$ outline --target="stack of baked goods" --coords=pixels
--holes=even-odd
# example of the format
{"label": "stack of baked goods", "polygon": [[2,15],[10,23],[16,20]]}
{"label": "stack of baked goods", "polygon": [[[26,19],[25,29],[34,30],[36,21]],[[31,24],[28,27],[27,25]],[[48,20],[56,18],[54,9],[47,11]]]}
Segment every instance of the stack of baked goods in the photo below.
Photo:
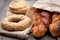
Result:
{"label": "stack of baked goods", "polygon": [[[32,23],[31,17],[30,19],[27,15],[26,17],[26,13],[29,8],[29,4],[25,1],[27,0],[12,0],[8,8],[7,12],[8,16],[1,21],[1,26],[3,30],[3,31],[0,32],[7,35],[7,34],[10,35],[8,34],[16,36],[18,38],[24,39],[25,38],[29,37],[28,32],[29,34],[33,24]],[[10,15],[10,16],[9,17],[9,15]]]}
{"label": "stack of baked goods", "polygon": [[[5,34],[7,33],[7,34],[10,34],[14,36],[15,35],[17,37],[22,39],[22,38],[28,38],[29,35],[27,34],[30,33],[30,30],[31,30],[32,34],[36,37],[38,38],[44,36],[45,34],[49,30],[53,37],[57,37],[57,36],[60,36],[60,4],[59,4],[59,0],[57,1],[56,0],[39,0],[32,7],[31,9],[29,9],[30,8],[27,2],[25,0],[12,0],[9,6],[9,7],[7,12],[7,14],[9,14],[8,16],[1,21],[1,26],[2,26],[3,31],[0,32]],[[35,25],[32,27],[33,24]],[[28,9],[30,10],[28,11]],[[25,15],[28,15],[28,16]],[[9,15],[11,15],[9,16]],[[28,17],[28,16],[30,16]],[[34,19],[32,20],[32,19]],[[27,12],[28,11],[28,12]],[[31,29],[32,28],[32,29]]]}
{"label": "stack of baked goods", "polygon": [[33,17],[34,27],[32,28],[32,32],[34,36],[38,38],[44,36],[45,34],[48,30],[48,28],[53,37],[55,37],[60,36],[60,6],[59,2],[60,2],[59,0],[55,1],[57,0],[38,0],[33,6],[34,9],[35,7],[35,11]]}

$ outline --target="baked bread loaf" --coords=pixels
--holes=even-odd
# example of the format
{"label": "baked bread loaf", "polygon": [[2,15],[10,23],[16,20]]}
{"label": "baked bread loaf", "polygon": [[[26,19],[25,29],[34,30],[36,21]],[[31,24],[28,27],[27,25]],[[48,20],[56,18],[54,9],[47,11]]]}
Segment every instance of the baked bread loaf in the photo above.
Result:
{"label": "baked bread loaf", "polygon": [[28,3],[24,0],[12,0],[9,6],[8,11],[18,14],[26,14],[26,12],[29,8],[29,7]]}
{"label": "baked bread loaf", "polygon": [[44,36],[44,35],[47,31],[49,27],[50,22],[51,20],[50,21],[50,16],[49,12],[48,12],[41,10],[37,10],[34,14],[33,18],[34,22],[34,27],[32,28],[32,32],[34,36],[38,38]]}
{"label": "baked bread loaf", "polygon": [[[60,35],[60,0],[38,0],[33,6],[33,8],[38,9],[50,11],[53,15],[52,20],[52,25],[51,23],[49,29],[53,37],[56,37]],[[37,33],[36,30],[35,32]],[[54,15],[53,13],[54,11]]]}
{"label": "baked bread loaf", "polygon": [[49,29],[53,37],[56,37],[60,35],[60,14],[58,13],[54,13],[52,19],[52,25],[51,23]]}

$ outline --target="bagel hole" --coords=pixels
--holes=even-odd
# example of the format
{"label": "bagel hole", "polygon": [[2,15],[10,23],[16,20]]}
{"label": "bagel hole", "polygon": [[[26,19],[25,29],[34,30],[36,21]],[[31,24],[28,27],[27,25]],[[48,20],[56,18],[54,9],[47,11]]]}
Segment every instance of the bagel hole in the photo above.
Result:
{"label": "bagel hole", "polygon": [[21,21],[23,19],[18,18],[17,18],[10,19],[10,22],[14,22],[17,23]]}

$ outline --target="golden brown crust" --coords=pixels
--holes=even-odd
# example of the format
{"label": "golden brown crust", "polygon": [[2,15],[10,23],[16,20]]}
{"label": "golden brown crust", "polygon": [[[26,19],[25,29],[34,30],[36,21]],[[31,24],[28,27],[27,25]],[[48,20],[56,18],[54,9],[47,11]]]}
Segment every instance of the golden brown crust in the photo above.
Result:
{"label": "golden brown crust", "polygon": [[34,27],[32,28],[32,32],[35,37],[41,37],[47,32],[49,24],[50,24],[50,16],[49,12],[42,11],[40,12],[41,11],[36,11],[34,14],[33,18],[34,20]]}
{"label": "golden brown crust", "polygon": [[54,13],[52,19],[52,23],[53,23],[60,20],[60,14],[56,13]]}
{"label": "golden brown crust", "polygon": [[53,17],[52,18],[52,25],[51,23],[49,29],[53,37],[56,37],[60,35],[60,14],[54,13]]}
{"label": "golden brown crust", "polygon": [[42,37],[46,32],[47,30],[44,24],[42,22],[41,24],[33,27],[32,30],[33,35],[38,38],[38,37]]}

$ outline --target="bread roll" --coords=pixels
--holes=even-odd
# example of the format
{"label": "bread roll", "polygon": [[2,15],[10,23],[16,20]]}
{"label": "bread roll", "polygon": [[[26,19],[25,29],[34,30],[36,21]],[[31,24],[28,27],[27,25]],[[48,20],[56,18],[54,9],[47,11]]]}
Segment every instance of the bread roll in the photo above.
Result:
{"label": "bread roll", "polygon": [[34,36],[38,38],[44,36],[44,35],[47,31],[49,27],[50,21],[50,16],[49,12],[37,10],[34,14],[33,18],[34,22],[34,27],[32,28],[32,32]]}
{"label": "bread roll", "polygon": [[12,0],[9,6],[8,11],[18,14],[20,14],[20,13],[25,15],[27,10],[28,10],[30,6],[28,4],[25,0]]}
{"label": "bread roll", "polygon": [[49,29],[53,37],[55,37],[60,36],[60,14],[56,13],[55,12],[52,18],[52,25],[51,23]]}

